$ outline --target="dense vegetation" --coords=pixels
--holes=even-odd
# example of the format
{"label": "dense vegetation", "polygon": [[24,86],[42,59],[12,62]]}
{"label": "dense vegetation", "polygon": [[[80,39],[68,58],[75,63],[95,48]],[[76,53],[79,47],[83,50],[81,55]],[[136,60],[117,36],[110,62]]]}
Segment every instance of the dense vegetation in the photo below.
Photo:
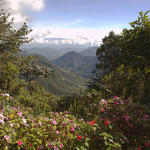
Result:
{"label": "dense vegetation", "polygon": [[49,75],[47,78],[40,76],[42,77],[38,78],[39,83],[46,88],[46,90],[51,92],[57,95],[69,95],[74,94],[79,95],[81,90],[85,89],[86,88],[88,79],[84,77],[78,76],[80,75],[75,74],[68,70],[61,68],[48,60],[44,57],[40,55],[38,55],[38,59],[39,58],[37,63],[40,65],[50,68],[53,68],[53,76]]}
{"label": "dense vegetation", "polygon": [[20,29],[13,29],[13,21],[8,21],[8,14],[1,10],[0,15],[0,149],[36,149],[41,150],[52,149],[57,150],[61,149],[68,150],[91,150],[108,149],[117,150],[150,149],[150,105],[149,101],[150,95],[150,19],[147,13],[140,12],[138,19],[130,24],[132,28],[123,30],[121,34],[116,35],[112,32],[104,38],[102,44],[98,47],[97,52],[98,59],[100,63],[96,65],[97,69],[95,72],[96,77],[86,91],[82,91],[81,95],[63,96],[59,97],[46,91],[38,82],[41,78],[53,76],[53,71],[47,62],[43,61],[37,62],[35,57],[26,55],[22,55],[20,48],[23,44],[29,42],[27,35],[30,31],[25,23]]}
{"label": "dense vegetation", "polygon": [[113,95],[117,95],[122,97],[127,98],[131,97],[137,102],[149,103],[150,93],[150,41],[149,43],[150,37],[150,19],[148,16],[149,11],[145,13],[140,12],[137,20],[130,23],[131,29],[124,29],[121,34],[117,35],[111,31],[103,40],[102,44],[98,47],[97,52],[97,56],[100,62],[97,66],[96,74],[97,72],[97,77],[91,85],[93,87],[103,92],[104,97],[112,97]]}
{"label": "dense vegetation", "polygon": [[56,65],[62,68],[70,71],[83,77],[84,77],[88,78],[93,76],[92,72],[95,68],[96,62],[97,64],[97,60],[96,56],[83,56],[79,53],[75,52],[72,51],[72,52],[65,53],[64,55],[58,58],[53,61]]}

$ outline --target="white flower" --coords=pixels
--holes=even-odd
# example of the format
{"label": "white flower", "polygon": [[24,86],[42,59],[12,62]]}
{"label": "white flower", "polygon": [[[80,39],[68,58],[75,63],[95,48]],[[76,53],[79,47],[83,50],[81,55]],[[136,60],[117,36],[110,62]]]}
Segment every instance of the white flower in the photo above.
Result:
{"label": "white flower", "polygon": [[58,147],[54,146],[53,149],[56,150],[60,150]]}
{"label": "white flower", "polygon": [[15,124],[10,124],[11,127],[15,126],[13,125]]}
{"label": "white flower", "polygon": [[22,121],[26,124],[27,123],[26,119],[23,118]]}
{"label": "white flower", "polygon": [[9,140],[9,136],[5,135],[4,138],[5,140]]}
{"label": "white flower", "polygon": [[11,96],[7,93],[6,92],[5,96],[9,97]]}
{"label": "white flower", "polygon": [[0,118],[4,118],[2,119],[7,118],[1,114],[0,113]]}
{"label": "white flower", "polygon": [[5,123],[3,119],[0,119],[0,123]]}
{"label": "white flower", "polygon": [[6,117],[1,114],[0,115],[0,123],[5,123],[4,120]]}
{"label": "white flower", "polygon": [[18,112],[18,114],[21,118],[22,115],[22,112]]}

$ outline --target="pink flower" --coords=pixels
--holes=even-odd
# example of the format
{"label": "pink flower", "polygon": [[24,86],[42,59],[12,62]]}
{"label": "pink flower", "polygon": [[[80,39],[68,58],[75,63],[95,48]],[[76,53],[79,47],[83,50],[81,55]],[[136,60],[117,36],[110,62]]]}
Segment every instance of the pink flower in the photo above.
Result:
{"label": "pink flower", "polygon": [[61,143],[59,147],[60,147],[61,150],[63,148],[63,144]]}
{"label": "pink flower", "polygon": [[57,124],[56,120],[53,120],[52,122],[55,126]]}
{"label": "pink flower", "polygon": [[51,147],[51,143],[49,141],[48,146],[49,149]]}
{"label": "pink flower", "polygon": [[59,148],[55,146],[53,146],[53,149],[55,150],[59,150]]}
{"label": "pink flower", "polygon": [[4,138],[4,139],[8,141],[9,140],[9,136],[5,135]]}
{"label": "pink flower", "polygon": [[149,145],[146,141],[144,144],[145,147],[148,147]]}
{"label": "pink flower", "polygon": [[57,136],[59,133],[59,131],[57,129],[56,132]]}
{"label": "pink flower", "polygon": [[72,123],[72,119],[71,121],[70,119],[68,123],[71,124]]}
{"label": "pink flower", "polygon": [[145,114],[147,115],[144,115],[144,119],[147,120],[149,119],[149,115]]}
{"label": "pink flower", "polygon": [[104,119],[101,117],[98,119],[101,121]]}
{"label": "pink flower", "polygon": [[128,126],[132,128],[134,126],[130,123],[128,123]]}
{"label": "pink flower", "polygon": [[22,116],[22,112],[20,112],[18,114],[20,118]]}
{"label": "pink flower", "polygon": [[139,148],[138,146],[137,150],[141,150],[140,146]]}
{"label": "pink flower", "polygon": [[3,113],[5,110],[3,107],[1,111]]}
{"label": "pink flower", "polygon": [[117,96],[114,96],[113,99],[116,100],[120,97]]}
{"label": "pink flower", "polygon": [[120,104],[116,101],[114,101],[114,104],[116,105]]}
{"label": "pink flower", "polygon": [[48,121],[47,120],[49,119],[45,117],[44,120]]}
{"label": "pink flower", "polygon": [[18,145],[22,145],[23,143],[20,139],[17,143]]}
{"label": "pink flower", "polygon": [[105,112],[105,110],[102,106],[101,111],[104,112]]}
{"label": "pink flower", "polygon": [[61,124],[64,126],[66,126],[66,123]]}
{"label": "pink flower", "polygon": [[75,131],[73,130],[75,130],[73,126],[72,125],[70,131],[73,132]]}
{"label": "pink flower", "polygon": [[64,137],[66,134],[67,133],[63,133]]}
{"label": "pink flower", "polygon": [[126,119],[127,122],[130,118],[130,117],[131,116],[127,115],[123,117]]}

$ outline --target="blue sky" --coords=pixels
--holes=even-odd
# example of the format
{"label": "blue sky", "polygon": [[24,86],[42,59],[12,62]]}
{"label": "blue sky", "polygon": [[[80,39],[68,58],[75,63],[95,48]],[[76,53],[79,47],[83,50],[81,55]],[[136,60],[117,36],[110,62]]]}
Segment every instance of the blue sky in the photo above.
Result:
{"label": "blue sky", "polygon": [[137,18],[138,12],[142,10],[145,11],[149,9],[150,9],[150,1],[148,0],[45,0],[45,8],[38,14],[37,19],[34,24],[36,26],[49,26],[53,27],[53,26],[69,28],[92,28],[96,29],[108,27],[122,26],[126,26],[129,22]]}
{"label": "blue sky", "polygon": [[128,23],[137,19],[138,13],[140,10],[146,11],[150,9],[150,0],[6,0],[7,4],[11,11],[13,17],[15,18],[16,24],[21,24],[27,17],[29,21],[28,23],[33,30],[33,32],[29,35],[34,38],[33,42],[36,43],[45,45],[58,44],[67,44],[71,45],[75,44],[92,46],[92,45],[96,45],[101,43],[101,39],[106,35],[112,30],[117,33],[121,32],[123,28],[129,28]]}

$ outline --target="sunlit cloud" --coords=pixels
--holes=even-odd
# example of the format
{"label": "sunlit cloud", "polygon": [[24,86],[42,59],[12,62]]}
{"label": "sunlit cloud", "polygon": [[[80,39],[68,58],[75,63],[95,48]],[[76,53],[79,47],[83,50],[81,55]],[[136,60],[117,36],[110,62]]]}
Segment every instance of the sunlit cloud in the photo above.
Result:
{"label": "sunlit cloud", "polygon": [[120,33],[122,30],[121,28],[115,29],[78,29],[56,28],[38,27],[39,28],[34,28],[32,32],[29,35],[30,38],[34,38],[33,39],[32,43],[35,43],[43,45],[49,45],[53,44],[60,45],[66,44],[71,45],[84,45],[93,46],[100,45],[101,41],[109,32],[113,30],[116,34]]}
{"label": "sunlit cloud", "polygon": [[44,0],[6,0],[5,7],[10,11],[11,15],[10,17],[16,19],[13,21],[17,24],[19,24],[25,22],[27,18],[30,21],[32,14],[32,13],[37,12],[43,9],[45,5]]}

